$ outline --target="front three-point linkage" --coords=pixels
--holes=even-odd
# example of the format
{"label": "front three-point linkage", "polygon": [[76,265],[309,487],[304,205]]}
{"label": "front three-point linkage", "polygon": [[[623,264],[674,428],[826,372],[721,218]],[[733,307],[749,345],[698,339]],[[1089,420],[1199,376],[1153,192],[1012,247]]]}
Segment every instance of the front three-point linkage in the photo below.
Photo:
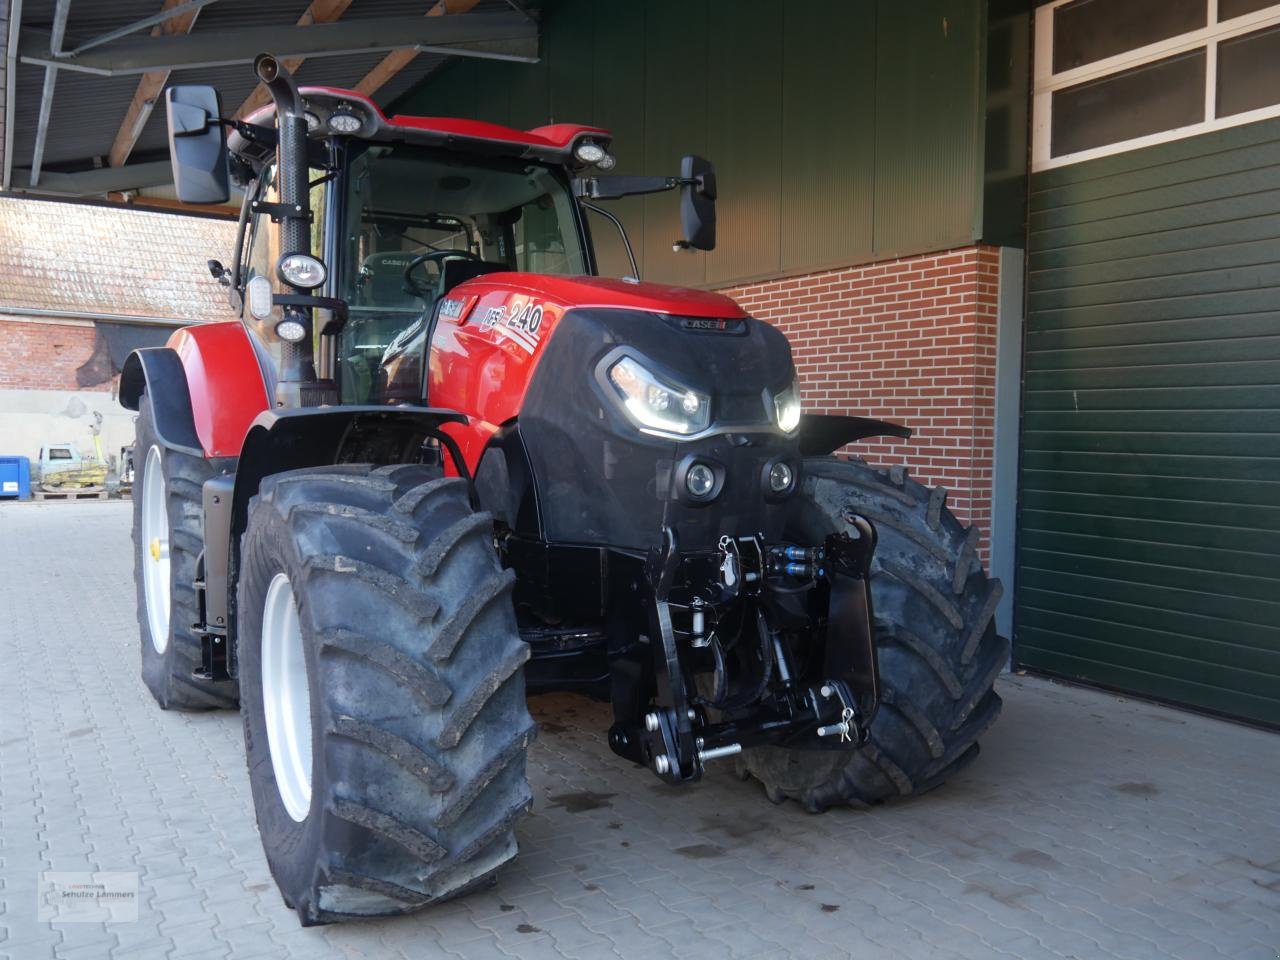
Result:
{"label": "front three-point linkage", "polygon": [[[646,566],[649,643],[654,659],[655,705],[629,739],[640,748],[620,752],[649,766],[666,782],[681,783],[699,779],[706,761],[735,755],[745,748],[766,745],[812,746],[817,749],[854,748],[865,742],[878,701],[878,681],[868,580],[876,533],[867,521],[856,517],[855,535],[833,534],[819,547],[767,546],[759,537],[721,538],[717,563],[681,564],[675,531],[664,529],[663,546],[651,551]],[[784,634],[771,620],[772,590],[796,592],[796,584],[826,593],[826,627],[810,641],[819,645],[820,657],[807,657],[809,676],[799,676]],[[742,605],[742,642],[754,641],[755,675],[739,678],[731,692],[719,639],[706,626],[708,615],[730,604]],[[691,568],[716,574],[712,601],[695,589],[686,603],[671,600],[678,571]],[[701,692],[693,685],[690,659],[713,658],[711,689]],[[688,617],[688,630],[677,630],[673,625],[673,607]],[[689,585],[681,583],[680,592],[689,593]]]}

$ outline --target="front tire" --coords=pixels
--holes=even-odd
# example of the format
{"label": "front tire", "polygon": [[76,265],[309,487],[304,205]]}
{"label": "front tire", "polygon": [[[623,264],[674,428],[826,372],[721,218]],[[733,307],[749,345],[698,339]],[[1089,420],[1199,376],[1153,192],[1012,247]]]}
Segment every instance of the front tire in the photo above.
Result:
{"label": "front tire", "polygon": [[457,895],[482,883],[517,853],[514,826],[532,806],[524,765],[535,727],[525,704],[523,665],[530,652],[518,635],[510,595],[514,577],[496,561],[490,516],[472,511],[464,480],[442,477],[437,467],[336,466],[293,471],[267,478],[251,504],[242,547],[238,600],[241,703],[252,792],[264,851],[279,888],[304,925],[407,912]]}
{"label": "front tire", "polygon": [[905,468],[876,469],[861,461],[827,457],[807,459],[798,528],[792,532],[797,542],[816,543],[833,530],[848,531],[850,514],[862,515],[875,524],[878,540],[871,576],[882,702],[871,726],[869,743],[854,751],[806,750],[767,747],[746,751],[738,760],[739,774],[759,779],[772,801],[797,800],[814,813],[836,805],[863,807],[929,791],[953,776],[978,756],[978,738],[998,718],[1002,704],[992,685],[1008,661],[1009,642],[996,634],[993,617],[1002,592],[1000,582],[987,578],[976,555],[978,530],[962,526],[945,505],[946,491],[939,487],[931,490],[907,478]]}
{"label": "front tire", "polygon": [[201,639],[194,628],[201,616],[195,586],[198,556],[203,548],[202,484],[217,472],[209,460],[164,447],[155,432],[149,396],[140,397],[135,447],[141,459],[137,464],[133,500],[133,533],[137,611],[141,637],[141,674],[144,682],[161,708],[190,711],[235,708],[238,694],[235,681],[206,681],[193,676],[202,665]]}

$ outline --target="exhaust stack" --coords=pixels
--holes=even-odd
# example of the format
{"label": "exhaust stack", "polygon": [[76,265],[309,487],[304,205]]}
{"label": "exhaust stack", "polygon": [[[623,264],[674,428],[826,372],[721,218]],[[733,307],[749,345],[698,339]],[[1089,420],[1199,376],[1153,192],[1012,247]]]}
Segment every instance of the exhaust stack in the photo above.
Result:
{"label": "exhaust stack", "polygon": [[[262,53],[255,58],[254,71],[271,95],[276,107],[278,138],[278,173],[280,248],[281,254],[310,254],[310,233],[309,184],[307,154],[307,127],[300,93],[291,75],[273,55]],[[295,306],[284,306],[284,321],[300,322],[308,333],[298,342],[281,341],[281,367],[275,400],[278,406],[293,407],[313,405],[323,391],[305,389],[317,383],[314,359],[311,309]],[[309,293],[297,288],[296,293]]]}

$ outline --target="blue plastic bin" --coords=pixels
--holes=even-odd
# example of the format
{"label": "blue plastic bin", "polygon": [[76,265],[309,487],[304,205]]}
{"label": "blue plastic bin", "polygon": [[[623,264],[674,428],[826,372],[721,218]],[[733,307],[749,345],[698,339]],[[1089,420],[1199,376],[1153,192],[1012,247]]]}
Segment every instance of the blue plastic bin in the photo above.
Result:
{"label": "blue plastic bin", "polygon": [[30,483],[30,469],[29,458],[22,456],[0,456],[0,498],[26,500],[31,498]]}

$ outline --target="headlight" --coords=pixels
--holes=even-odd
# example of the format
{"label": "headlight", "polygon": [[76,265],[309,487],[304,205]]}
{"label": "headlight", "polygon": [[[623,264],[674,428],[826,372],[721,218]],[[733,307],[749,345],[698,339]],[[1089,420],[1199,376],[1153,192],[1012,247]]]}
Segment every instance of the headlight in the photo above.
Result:
{"label": "headlight", "polygon": [[321,261],[309,255],[293,253],[284,255],[278,263],[277,272],[280,279],[285,283],[298,288],[311,289],[319,286],[325,282],[326,270]]}
{"label": "headlight", "polygon": [[622,401],[623,407],[632,421],[641,428],[663,433],[684,436],[694,434],[706,428],[710,420],[710,398],[702,393],[661,378],[630,357],[622,357],[608,369],[608,379]]}
{"label": "headlight", "polygon": [[777,424],[782,431],[789,433],[795,430],[799,424],[802,410],[800,393],[798,381],[793,381],[791,386],[775,396],[774,401]]}

